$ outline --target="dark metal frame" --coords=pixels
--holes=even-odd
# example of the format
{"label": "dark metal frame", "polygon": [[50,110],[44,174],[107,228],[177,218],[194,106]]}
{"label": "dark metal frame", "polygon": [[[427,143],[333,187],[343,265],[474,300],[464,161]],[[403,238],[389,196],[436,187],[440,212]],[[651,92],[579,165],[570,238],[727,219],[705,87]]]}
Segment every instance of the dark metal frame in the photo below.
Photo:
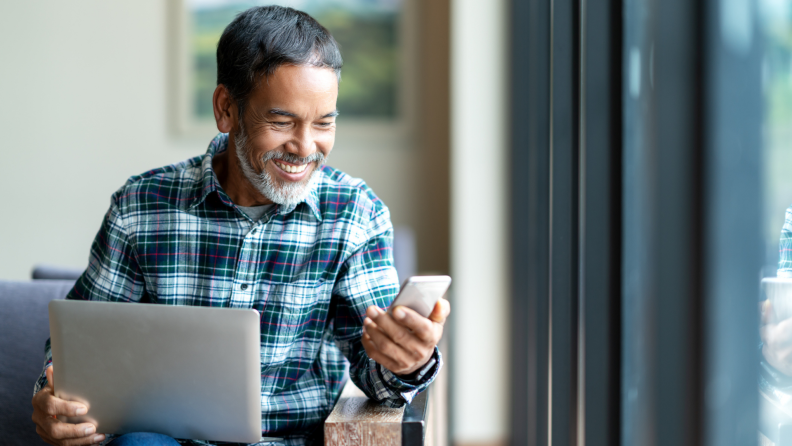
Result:
{"label": "dark metal frame", "polygon": [[511,13],[511,126],[512,152],[511,189],[512,285],[513,295],[511,316],[512,336],[512,352],[510,416],[510,432],[512,445],[548,445],[548,403],[549,305],[549,258],[550,167],[550,46],[550,1],[513,1]]}
{"label": "dark metal frame", "polygon": [[576,0],[554,0],[552,4],[551,57],[551,124],[550,167],[551,178],[549,219],[550,223],[550,360],[550,434],[554,444],[568,445],[576,443],[578,427],[579,309],[579,260],[580,152],[580,3]]}
{"label": "dark metal frame", "polygon": [[512,169],[512,264],[513,314],[512,358],[511,444],[547,445],[550,437],[553,444],[570,445],[584,437],[587,445],[617,445],[620,415],[619,384],[621,192],[621,2],[612,0],[559,0],[549,1],[513,1],[511,15]]}
{"label": "dark metal frame", "polygon": [[587,446],[611,446],[619,444],[620,406],[621,275],[622,145],[621,58],[622,38],[622,5],[620,1],[608,0],[586,0],[582,9],[582,58],[583,64],[581,158],[581,266],[581,331],[583,416],[580,424],[584,426],[583,438]]}
{"label": "dark metal frame", "polygon": [[431,386],[415,397],[410,404],[405,407],[402,420],[402,445],[407,446],[415,446],[424,444],[428,417],[429,394],[431,390]]}

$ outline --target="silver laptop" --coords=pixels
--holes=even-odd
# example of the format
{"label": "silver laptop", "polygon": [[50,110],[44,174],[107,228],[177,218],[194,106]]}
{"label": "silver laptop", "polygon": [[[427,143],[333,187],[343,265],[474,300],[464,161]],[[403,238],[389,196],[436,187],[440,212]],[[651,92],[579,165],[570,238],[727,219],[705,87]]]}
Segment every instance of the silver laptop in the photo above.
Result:
{"label": "silver laptop", "polygon": [[64,421],[94,423],[99,433],[120,434],[135,432],[162,433],[175,438],[255,443],[261,440],[260,315],[256,310],[57,300],[49,304],[51,341],[54,371],[54,390],[57,397],[83,402],[90,408],[86,416],[69,418]]}

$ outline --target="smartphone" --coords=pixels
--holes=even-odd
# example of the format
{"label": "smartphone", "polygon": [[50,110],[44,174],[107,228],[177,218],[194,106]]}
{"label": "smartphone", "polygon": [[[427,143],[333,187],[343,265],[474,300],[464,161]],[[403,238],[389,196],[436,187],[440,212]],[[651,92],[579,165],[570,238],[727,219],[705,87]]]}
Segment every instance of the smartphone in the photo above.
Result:
{"label": "smartphone", "polygon": [[451,277],[443,275],[439,276],[413,276],[409,278],[404,282],[398,295],[391,304],[388,309],[389,314],[397,306],[401,305],[410,308],[425,317],[429,316],[438,300],[445,294],[451,283]]}
{"label": "smartphone", "polygon": [[784,320],[792,318],[792,279],[780,278],[772,277],[774,278],[764,278],[761,282],[761,286],[765,299],[770,300],[773,310],[778,321]]}

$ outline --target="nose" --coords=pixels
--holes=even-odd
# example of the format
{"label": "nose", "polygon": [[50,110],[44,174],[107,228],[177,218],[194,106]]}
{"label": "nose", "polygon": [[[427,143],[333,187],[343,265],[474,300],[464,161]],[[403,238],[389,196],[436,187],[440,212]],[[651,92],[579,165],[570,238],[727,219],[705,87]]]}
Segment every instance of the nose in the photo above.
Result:
{"label": "nose", "polygon": [[313,154],[316,150],[316,144],[312,130],[311,125],[300,125],[295,128],[294,135],[288,148],[288,151],[299,157],[303,158]]}

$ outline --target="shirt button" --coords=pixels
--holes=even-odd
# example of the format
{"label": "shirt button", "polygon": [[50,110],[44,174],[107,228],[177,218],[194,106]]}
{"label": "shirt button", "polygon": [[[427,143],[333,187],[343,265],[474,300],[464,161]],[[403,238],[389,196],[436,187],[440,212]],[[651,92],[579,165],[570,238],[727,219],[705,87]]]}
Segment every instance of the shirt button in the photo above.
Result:
{"label": "shirt button", "polygon": [[249,287],[248,286],[247,284],[241,284],[240,287],[240,289],[244,291],[245,290]]}

